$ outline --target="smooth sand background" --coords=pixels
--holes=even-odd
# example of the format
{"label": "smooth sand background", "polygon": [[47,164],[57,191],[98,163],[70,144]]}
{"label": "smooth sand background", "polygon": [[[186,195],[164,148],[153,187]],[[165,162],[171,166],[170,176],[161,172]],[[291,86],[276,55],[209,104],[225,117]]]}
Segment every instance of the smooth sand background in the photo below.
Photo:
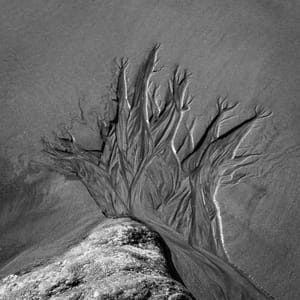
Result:
{"label": "smooth sand background", "polygon": [[[300,293],[299,280],[300,250],[299,242],[300,210],[299,198],[300,110],[299,96],[300,88],[299,72],[300,58],[300,6],[298,1],[239,0],[157,1],[118,1],[2,0],[0,12],[0,153],[1,157],[0,242],[0,256],[2,264],[11,261],[3,270],[4,274],[40,256],[48,256],[66,246],[67,242],[96,222],[99,214],[84,188],[75,182],[68,182],[59,176],[27,167],[29,160],[40,156],[40,136],[47,135],[60,124],[78,113],[77,99],[81,97],[84,108],[88,111],[95,108],[101,112],[112,78],[112,61],[114,57],[126,56],[130,58],[132,72],[156,41],[162,43],[160,55],[161,61],[166,67],[160,75],[165,82],[176,63],[188,68],[193,74],[191,93],[196,96],[192,111],[199,120],[198,136],[215,110],[215,100],[218,95],[228,95],[229,99],[240,102],[236,117],[229,125],[250,115],[259,103],[273,112],[272,117],[258,122],[253,131],[241,146],[243,150],[264,153],[260,161],[246,170],[250,174],[237,185],[221,186],[217,196],[223,221],[225,243],[234,262],[252,275],[279,299],[296,299]],[[83,131],[82,138],[86,141],[87,134]],[[91,145],[96,145],[96,137]]]}

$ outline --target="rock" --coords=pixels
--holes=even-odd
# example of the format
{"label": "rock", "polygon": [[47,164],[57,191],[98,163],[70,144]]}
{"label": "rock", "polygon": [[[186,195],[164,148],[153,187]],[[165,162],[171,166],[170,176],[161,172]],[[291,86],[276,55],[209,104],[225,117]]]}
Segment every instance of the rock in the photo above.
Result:
{"label": "rock", "polygon": [[63,255],[54,258],[45,264],[36,266],[29,269],[21,270],[17,273],[7,276],[0,281],[0,300],[20,299],[24,300],[47,299],[67,299],[71,300],[88,299],[162,299],[194,299],[182,284],[173,279],[166,257],[164,248],[159,236],[140,223],[127,218],[108,219],[90,231],[84,239],[77,244],[69,248]]}

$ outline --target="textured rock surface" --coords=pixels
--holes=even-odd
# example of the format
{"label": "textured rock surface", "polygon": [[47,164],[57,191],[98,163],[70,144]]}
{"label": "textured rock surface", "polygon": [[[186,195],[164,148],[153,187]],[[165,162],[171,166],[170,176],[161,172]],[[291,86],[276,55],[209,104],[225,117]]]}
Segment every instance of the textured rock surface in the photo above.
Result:
{"label": "textured rock surface", "polygon": [[190,293],[178,282],[172,279],[165,256],[165,252],[158,235],[148,229],[144,226],[132,220],[124,218],[120,219],[108,220],[94,228],[79,244],[73,246],[61,256],[53,259],[46,264],[23,270],[17,273],[3,278],[0,283],[0,300],[17,299],[125,299],[193,299]]}

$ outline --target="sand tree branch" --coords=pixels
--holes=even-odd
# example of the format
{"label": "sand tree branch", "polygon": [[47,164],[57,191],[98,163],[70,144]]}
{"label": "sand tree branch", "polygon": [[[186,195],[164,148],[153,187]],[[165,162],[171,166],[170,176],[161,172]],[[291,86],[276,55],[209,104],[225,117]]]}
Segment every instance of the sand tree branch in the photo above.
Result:
{"label": "sand tree branch", "polygon": [[[255,162],[255,160],[249,161],[249,157],[258,156],[253,154],[244,155],[237,157],[235,153],[242,140],[249,132],[255,120],[267,116],[261,111],[256,111],[253,116],[237,125],[225,133],[218,137],[209,138],[211,141],[202,152],[202,158],[197,168],[193,170],[192,181],[192,189],[195,189],[194,196],[191,200],[194,204],[192,213],[195,216],[191,220],[199,219],[200,212],[203,219],[203,223],[211,224],[210,234],[206,233],[203,238],[209,239],[208,245],[213,237],[217,253],[219,257],[227,258],[222,239],[221,226],[218,216],[218,209],[216,203],[215,194],[217,190],[219,182],[224,175],[229,176],[239,168]],[[196,222],[193,221],[191,232],[202,230],[206,227],[198,221]],[[196,242],[194,233],[190,238]],[[204,208],[207,214],[202,213]]]}
{"label": "sand tree branch", "polygon": [[159,93],[160,86],[156,84],[153,84],[153,88],[152,91],[149,87],[148,98],[149,96],[149,103],[148,101],[149,107],[148,106],[149,117],[150,127],[152,127],[154,123],[156,123],[160,114],[161,110],[160,104],[158,103]]}
{"label": "sand tree branch", "polygon": [[160,46],[155,44],[144,64],[140,68],[137,74],[134,87],[134,94],[131,103],[131,109],[129,115],[127,125],[128,145],[127,158],[132,167],[134,173],[136,173],[140,166],[151,151],[153,143],[149,125],[148,104],[149,99],[148,96],[148,90],[150,82],[150,79],[158,62],[157,57],[157,53]]}
{"label": "sand tree branch", "polygon": [[126,72],[128,65],[128,59],[121,59],[119,67],[119,73],[116,93],[118,105],[117,112],[116,135],[118,146],[123,155],[126,156],[128,138],[127,135],[127,122],[129,114],[130,106],[128,101]]}
{"label": "sand tree branch", "polygon": [[186,174],[193,172],[199,165],[202,159],[203,155],[207,148],[211,143],[217,139],[220,125],[224,120],[229,118],[225,118],[225,114],[229,112],[235,108],[238,104],[232,104],[228,103],[226,98],[219,97],[217,100],[217,112],[211,120],[204,133],[197,144],[193,150],[182,162],[182,167]]}
{"label": "sand tree branch", "polygon": [[91,154],[89,150],[85,150],[75,143],[74,139],[63,138],[56,135],[57,143],[52,143],[43,138],[42,141],[44,150],[54,161],[54,169],[59,172],[68,175],[76,175],[86,187],[104,214],[108,216],[114,216],[117,210],[122,214],[126,214],[126,207],[122,198],[116,188],[116,184],[111,180],[112,178],[108,172],[105,164],[101,162],[100,163],[95,159],[94,154]]}
{"label": "sand tree branch", "polygon": [[[156,120],[152,125],[151,132],[154,142],[154,147],[151,153],[140,167],[137,178],[141,177],[142,173],[144,173],[154,160],[158,157],[163,160],[162,163],[168,161],[168,163],[172,165],[172,177],[164,184],[168,185],[171,180],[171,186],[174,194],[176,192],[180,180],[181,168],[180,160],[175,149],[174,140],[180,127],[184,111],[188,110],[192,99],[185,94],[188,86],[190,74],[185,71],[182,74],[177,67],[174,71],[173,75],[169,83],[169,87],[165,101],[165,106],[161,113],[156,116]],[[137,181],[133,181],[133,186],[137,185]],[[157,106],[156,102],[152,103]],[[169,194],[170,198],[171,194]]]}

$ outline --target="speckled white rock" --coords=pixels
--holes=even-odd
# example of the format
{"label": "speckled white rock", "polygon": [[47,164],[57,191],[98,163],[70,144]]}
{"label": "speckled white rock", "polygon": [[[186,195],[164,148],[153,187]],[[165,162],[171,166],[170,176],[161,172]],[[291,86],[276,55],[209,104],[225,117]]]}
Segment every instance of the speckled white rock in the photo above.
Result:
{"label": "speckled white rock", "polygon": [[193,299],[192,295],[178,282],[171,278],[166,259],[158,235],[139,223],[125,218],[120,219],[108,220],[94,228],[81,242],[72,247],[61,256],[54,258],[46,264],[34,267],[30,270],[22,270],[18,273],[7,276],[0,281],[0,300],[6,300],[65,299],[73,300],[86,299],[170,299]]}

